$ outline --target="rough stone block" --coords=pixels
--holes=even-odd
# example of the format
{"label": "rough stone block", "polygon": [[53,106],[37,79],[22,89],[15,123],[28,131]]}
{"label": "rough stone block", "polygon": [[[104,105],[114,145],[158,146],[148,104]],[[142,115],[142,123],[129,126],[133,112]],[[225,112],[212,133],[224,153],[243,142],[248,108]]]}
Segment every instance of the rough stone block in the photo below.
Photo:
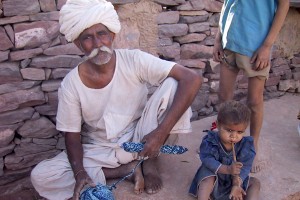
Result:
{"label": "rough stone block", "polygon": [[21,90],[14,92],[0,95],[0,112],[10,111],[13,110],[24,107],[39,105],[45,103],[45,99],[44,94],[41,90],[39,86],[34,88],[26,90]]}
{"label": "rough stone block", "polygon": [[160,24],[174,24],[178,23],[179,19],[179,12],[177,11],[166,11],[168,12],[163,12],[159,14],[158,13],[157,19],[157,23]]}
{"label": "rough stone block", "polygon": [[3,157],[11,153],[12,152],[13,152],[15,145],[14,143],[7,145],[4,147],[0,147],[0,157]]}
{"label": "rough stone block", "polygon": [[21,144],[16,146],[14,150],[16,156],[20,156],[18,157],[24,156],[41,152],[45,152],[50,150],[55,149],[55,146],[49,145],[44,144],[42,145],[31,143],[21,143]]}
{"label": "rough stone block", "polygon": [[175,36],[174,41],[179,42],[181,44],[191,43],[195,42],[199,42],[203,41],[206,37],[206,34],[190,33],[192,34],[188,34],[184,36],[176,37]]}
{"label": "rough stone block", "polygon": [[16,24],[14,25],[15,35],[15,47],[18,48],[33,48],[49,42],[53,39],[56,38],[59,34],[59,25],[57,21],[37,21],[39,22],[26,23]]}
{"label": "rough stone block", "polygon": [[189,24],[188,28],[189,27],[188,31],[189,29],[189,33],[199,32],[198,33],[204,32],[210,30],[210,26],[208,22],[204,22],[200,23],[197,23]]}
{"label": "rough stone block", "polygon": [[18,82],[23,80],[20,73],[19,68],[19,64],[15,62],[2,62],[4,63],[0,63],[0,84],[3,84],[13,82]]}
{"label": "rough stone block", "polygon": [[35,49],[31,49],[18,51],[14,51],[10,53],[10,59],[13,61],[17,61],[30,58],[34,57],[42,53],[43,51],[43,49],[41,48],[37,48]]}
{"label": "rough stone block", "polygon": [[0,18],[0,25],[11,24],[13,24],[27,21],[29,20],[29,16],[12,16],[14,17],[10,17]]}
{"label": "rough stone block", "polygon": [[60,45],[52,47],[49,48],[44,50],[44,54],[47,55],[51,56],[62,55],[84,55],[84,53],[73,43],[69,43],[65,45]]}
{"label": "rough stone block", "polygon": [[[5,129],[7,130],[0,130],[0,148],[3,147],[7,146],[13,139],[15,135],[15,132],[14,131],[10,129]],[[1,154],[0,156],[1,158]]]}
{"label": "rough stone block", "polygon": [[78,65],[84,59],[78,56],[68,55],[60,55],[58,56],[45,57],[47,56],[39,57],[37,57],[33,58],[31,64],[29,64],[33,67],[42,68],[73,68]]}
{"label": "rough stone block", "polygon": [[166,25],[159,25],[158,28],[158,33],[159,37],[167,37],[182,36],[187,34],[188,32],[188,26],[185,24],[168,24]]}
{"label": "rough stone block", "polygon": [[0,50],[3,51],[4,51],[13,47],[13,45],[6,33],[5,29],[2,27],[0,27],[0,39],[1,37],[0,44]]}
{"label": "rough stone block", "polygon": [[209,47],[204,45],[196,44],[185,44],[181,46],[181,59],[189,59],[202,58],[208,58],[206,59],[212,58],[213,52],[213,47]]}
{"label": "rough stone block", "polygon": [[10,128],[2,125],[10,125],[18,123],[31,118],[35,110],[33,108],[29,107],[30,108],[25,108],[8,112],[2,113],[0,113],[0,123],[1,127]]}
{"label": "rough stone block", "polygon": [[4,16],[8,16],[23,15],[27,15],[36,13],[40,12],[40,5],[38,0],[25,0],[27,1],[21,0],[11,0],[7,1],[3,1],[3,6]]}
{"label": "rough stone block", "polygon": [[50,120],[45,117],[42,117],[36,120],[27,120],[24,124],[24,125],[19,128],[17,132],[22,136],[28,138],[49,138],[53,136],[58,134],[58,131],[57,131],[55,126]]}
{"label": "rough stone block", "polygon": [[[4,162],[7,169],[15,170],[24,169],[24,168],[33,166],[37,164],[43,160],[48,159],[53,157],[61,152],[61,150],[51,150],[46,152],[42,152],[35,154],[27,155],[23,157],[16,156],[15,154],[11,154],[5,157]],[[18,161],[20,162],[17,162]]]}
{"label": "rough stone block", "polygon": [[171,60],[179,60],[180,58],[180,47],[179,43],[174,43],[173,45],[169,46],[160,47],[159,49],[159,53],[164,59]]}
{"label": "rough stone block", "polygon": [[45,80],[45,71],[43,69],[31,68],[24,68],[26,69],[21,69],[21,72],[23,79],[32,80]]}
{"label": "rough stone block", "polygon": [[10,51],[8,50],[6,51],[0,51],[0,62],[2,62],[8,60],[8,56]]}
{"label": "rough stone block", "polygon": [[39,0],[41,9],[43,12],[56,11],[56,1],[54,0]]}

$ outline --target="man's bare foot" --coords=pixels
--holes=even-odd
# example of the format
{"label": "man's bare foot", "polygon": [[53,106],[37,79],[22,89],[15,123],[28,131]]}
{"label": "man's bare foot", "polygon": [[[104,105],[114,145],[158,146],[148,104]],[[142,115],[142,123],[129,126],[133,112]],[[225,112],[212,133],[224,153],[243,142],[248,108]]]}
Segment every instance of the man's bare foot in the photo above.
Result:
{"label": "man's bare foot", "polygon": [[[260,140],[262,141],[258,142],[261,144],[258,149],[258,146],[255,147],[256,151],[256,155],[253,162],[251,170],[251,173],[257,173],[264,169],[270,165],[270,157],[263,156],[266,155],[271,155],[270,149],[270,145],[267,140],[261,139]],[[262,151],[263,153],[262,155],[261,153]]]}
{"label": "man's bare foot", "polygon": [[[128,179],[132,182],[134,183],[134,193],[137,194],[141,194],[144,190],[144,178],[142,172],[142,167],[140,166],[138,166],[135,170],[134,174],[130,177]],[[132,162],[133,165],[132,165],[134,169],[135,165],[139,162],[137,161]]]}
{"label": "man's bare foot", "polygon": [[154,194],[161,190],[163,184],[159,173],[158,173],[156,161],[157,161],[157,158],[152,158],[154,159],[149,159],[143,162],[143,172],[145,183],[145,189],[146,193],[150,194]]}

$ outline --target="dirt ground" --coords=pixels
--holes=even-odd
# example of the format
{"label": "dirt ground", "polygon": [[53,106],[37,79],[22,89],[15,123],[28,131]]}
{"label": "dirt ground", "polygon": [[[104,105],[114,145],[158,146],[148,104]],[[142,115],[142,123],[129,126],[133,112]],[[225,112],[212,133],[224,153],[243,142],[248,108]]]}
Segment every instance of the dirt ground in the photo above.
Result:
{"label": "dirt ground", "polygon": [[[265,102],[265,113],[261,137],[260,148],[263,160],[262,164],[264,168],[261,172],[251,175],[256,177],[260,180],[262,185],[259,200],[300,200],[300,137],[296,128],[300,122],[296,117],[300,109],[300,94],[286,94],[285,96]],[[161,155],[159,161],[159,170],[162,176],[164,186],[162,190],[156,194],[150,195],[144,193],[140,195],[133,194],[133,184],[126,181],[120,183],[114,191],[115,199],[118,200],[194,200],[196,199],[188,194],[188,189],[194,175],[200,164],[200,161],[197,152],[199,145],[204,134],[202,131],[210,128],[210,124],[215,120],[216,116],[206,118],[192,122],[193,132],[187,135],[180,135],[178,144],[189,148],[189,151],[182,155]],[[37,199],[35,194],[31,191],[25,191],[5,197],[0,196],[0,200],[24,200]],[[110,185],[114,181],[109,181]]]}

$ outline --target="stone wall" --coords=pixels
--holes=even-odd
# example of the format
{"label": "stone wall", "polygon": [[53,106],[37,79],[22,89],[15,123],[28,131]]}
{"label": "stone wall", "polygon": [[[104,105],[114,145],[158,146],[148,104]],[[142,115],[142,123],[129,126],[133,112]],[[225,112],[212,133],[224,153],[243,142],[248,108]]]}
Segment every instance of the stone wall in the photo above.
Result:
{"label": "stone wall", "polygon": [[[54,156],[64,149],[64,136],[55,129],[55,118],[57,106],[57,90],[64,76],[81,61],[83,54],[75,45],[66,41],[64,36],[60,34],[58,21],[59,11],[65,0],[0,0],[0,142],[0,196],[6,194],[32,187],[29,178],[30,171],[40,161]],[[120,16],[122,28],[116,39],[116,48],[139,48],[162,58],[175,61],[196,71],[203,76],[205,81],[192,105],[193,121],[212,114],[216,111],[217,94],[219,82],[219,64],[212,61],[212,50],[222,4],[219,0],[111,0]],[[265,99],[281,96],[286,92],[300,92],[299,84],[300,76],[299,31],[299,12],[291,9],[286,23],[276,44],[272,60],[273,65],[270,76],[266,84]],[[247,80],[240,74],[237,83],[236,99],[245,99]],[[293,33],[295,42],[288,40]],[[150,94],[156,89],[150,88]],[[291,49],[289,44],[296,44]],[[285,30],[290,30],[287,34]]]}

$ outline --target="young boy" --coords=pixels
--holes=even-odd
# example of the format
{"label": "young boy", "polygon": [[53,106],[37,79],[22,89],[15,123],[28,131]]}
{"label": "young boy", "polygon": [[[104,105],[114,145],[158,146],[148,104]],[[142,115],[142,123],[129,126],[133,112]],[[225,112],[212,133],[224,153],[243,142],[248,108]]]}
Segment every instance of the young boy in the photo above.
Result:
{"label": "young boy", "polygon": [[258,199],[258,196],[260,188],[260,183],[258,179],[249,176],[252,165],[255,155],[255,150],[252,136],[244,136],[247,127],[250,119],[250,112],[247,106],[236,101],[229,101],[221,104],[217,119],[218,132],[209,131],[207,135],[204,137],[200,146],[200,158],[202,163],[195,176],[190,187],[189,193],[197,198],[198,195],[198,200],[207,200],[211,197],[215,200],[231,199],[235,200],[250,199]]}
{"label": "young boy", "polygon": [[263,95],[265,82],[269,75],[270,65],[270,58],[272,46],[275,41],[284,21],[289,8],[289,0],[224,0],[223,8],[221,13],[218,32],[216,36],[213,55],[215,61],[221,62],[220,77],[219,99],[221,103],[233,99],[234,90],[237,76],[240,70],[243,70],[248,79],[248,97],[247,95],[248,106],[251,110],[250,127],[250,134],[254,140],[255,149],[257,153],[251,172],[259,172],[264,165],[260,165],[260,161],[258,149],[258,142],[263,120]]}

